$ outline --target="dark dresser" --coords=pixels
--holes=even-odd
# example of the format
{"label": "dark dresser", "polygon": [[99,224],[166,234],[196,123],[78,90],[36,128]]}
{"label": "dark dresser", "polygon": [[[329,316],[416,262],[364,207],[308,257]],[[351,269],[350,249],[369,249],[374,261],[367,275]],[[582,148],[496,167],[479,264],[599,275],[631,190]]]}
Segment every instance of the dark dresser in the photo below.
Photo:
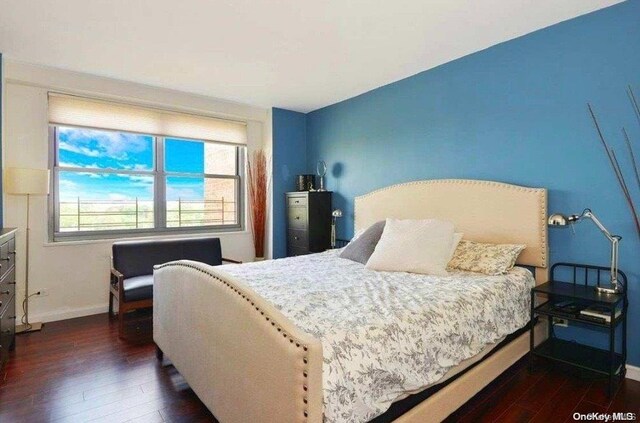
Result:
{"label": "dark dresser", "polygon": [[292,192],[286,193],[287,227],[287,256],[294,256],[325,251],[330,248],[331,230],[331,199],[332,193],[328,191],[320,192]]}
{"label": "dark dresser", "polygon": [[15,294],[16,278],[15,265],[16,251],[15,237],[16,229],[5,228],[0,230],[0,369],[5,364],[9,356],[9,352],[14,348],[16,317]]}

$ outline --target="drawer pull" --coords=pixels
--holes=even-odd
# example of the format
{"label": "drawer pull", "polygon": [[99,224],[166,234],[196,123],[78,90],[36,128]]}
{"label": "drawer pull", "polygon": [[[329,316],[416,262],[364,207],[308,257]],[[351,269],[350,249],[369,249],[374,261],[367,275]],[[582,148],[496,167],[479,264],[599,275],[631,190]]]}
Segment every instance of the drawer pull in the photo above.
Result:
{"label": "drawer pull", "polygon": [[16,282],[14,281],[12,282],[7,282],[8,285],[16,285]]}
{"label": "drawer pull", "polygon": [[298,236],[294,236],[294,240],[299,240],[299,237]]}
{"label": "drawer pull", "polygon": [[7,257],[8,258],[0,258],[0,260],[6,261],[10,261],[11,259]]}
{"label": "drawer pull", "polygon": [[10,293],[10,291],[8,290],[4,290],[6,291],[1,291],[0,294],[5,295],[9,295]]}
{"label": "drawer pull", "polygon": [[295,219],[298,220],[300,219],[300,216],[296,216]]}
{"label": "drawer pull", "polygon": [[9,254],[14,255],[16,255],[16,251],[10,251]]}

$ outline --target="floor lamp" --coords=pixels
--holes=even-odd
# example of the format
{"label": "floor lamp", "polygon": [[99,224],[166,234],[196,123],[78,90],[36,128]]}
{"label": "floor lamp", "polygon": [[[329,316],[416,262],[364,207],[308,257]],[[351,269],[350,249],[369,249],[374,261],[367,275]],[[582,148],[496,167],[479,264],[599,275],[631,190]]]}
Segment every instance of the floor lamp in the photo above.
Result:
{"label": "floor lamp", "polygon": [[26,243],[25,266],[25,297],[23,305],[24,315],[22,319],[22,324],[16,327],[16,333],[39,331],[42,327],[42,323],[30,323],[29,320],[29,257],[30,251],[29,247],[30,235],[30,197],[48,195],[49,191],[49,170],[45,169],[19,168],[7,168],[5,172],[4,186],[6,194],[17,195],[25,195],[27,199],[26,226]]}

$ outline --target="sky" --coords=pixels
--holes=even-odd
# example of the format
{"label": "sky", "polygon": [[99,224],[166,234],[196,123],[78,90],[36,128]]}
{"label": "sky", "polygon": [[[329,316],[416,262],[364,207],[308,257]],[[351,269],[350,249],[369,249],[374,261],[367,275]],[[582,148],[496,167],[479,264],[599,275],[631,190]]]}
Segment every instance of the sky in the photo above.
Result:
{"label": "sky", "polygon": [[[76,128],[58,127],[58,162],[60,167],[90,168],[151,171],[154,169],[154,142],[151,136]],[[94,200],[151,200],[153,196],[153,176],[103,173],[95,173],[59,171],[59,197],[61,201]],[[204,143],[166,138],[165,145],[166,171],[196,173],[204,173]],[[167,200],[183,199],[192,200],[204,199],[204,182],[203,178],[168,177]]]}

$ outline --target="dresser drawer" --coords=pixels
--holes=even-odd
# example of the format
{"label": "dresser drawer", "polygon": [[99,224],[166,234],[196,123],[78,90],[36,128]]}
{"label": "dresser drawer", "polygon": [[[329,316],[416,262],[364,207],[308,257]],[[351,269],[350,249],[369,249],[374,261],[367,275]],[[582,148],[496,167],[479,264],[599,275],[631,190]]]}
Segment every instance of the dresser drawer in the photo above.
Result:
{"label": "dresser drawer", "polygon": [[[10,240],[0,245],[0,278],[4,277],[4,276],[11,268],[14,261],[13,257],[15,256],[12,254],[10,254]],[[15,248],[15,243],[14,246]]]}
{"label": "dresser drawer", "polygon": [[7,260],[9,268],[11,268],[15,266],[16,256],[16,247],[15,238],[11,238],[8,242],[8,255],[9,253],[8,260]]}
{"label": "dresser drawer", "polygon": [[289,246],[287,249],[287,254],[289,257],[309,254],[309,250],[306,248],[295,247]]}
{"label": "dresser drawer", "polygon": [[15,268],[12,268],[0,281],[0,314],[2,314],[9,304],[10,300],[15,294]]}
{"label": "dresser drawer", "polygon": [[308,249],[308,235],[306,231],[302,230],[298,230],[290,229],[288,232],[287,241],[287,245],[294,247],[303,248]]}
{"label": "dresser drawer", "polygon": [[289,228],[294,229],[307,229],[307,207],[288,207],[288,224]]}
{"label": "dresser drawer", "polygon": [[14,298],[11,298],[10,302],[3,312],[0,315],[0,365],[8,359],[9,352],[12,348],[15,336],[15,307]]}
{"label": "dresser drawer", "polygon": [[305,196],[291,196],[287,197],[287,206],[290,207],[306,207],[308,204],[308,198]]}

